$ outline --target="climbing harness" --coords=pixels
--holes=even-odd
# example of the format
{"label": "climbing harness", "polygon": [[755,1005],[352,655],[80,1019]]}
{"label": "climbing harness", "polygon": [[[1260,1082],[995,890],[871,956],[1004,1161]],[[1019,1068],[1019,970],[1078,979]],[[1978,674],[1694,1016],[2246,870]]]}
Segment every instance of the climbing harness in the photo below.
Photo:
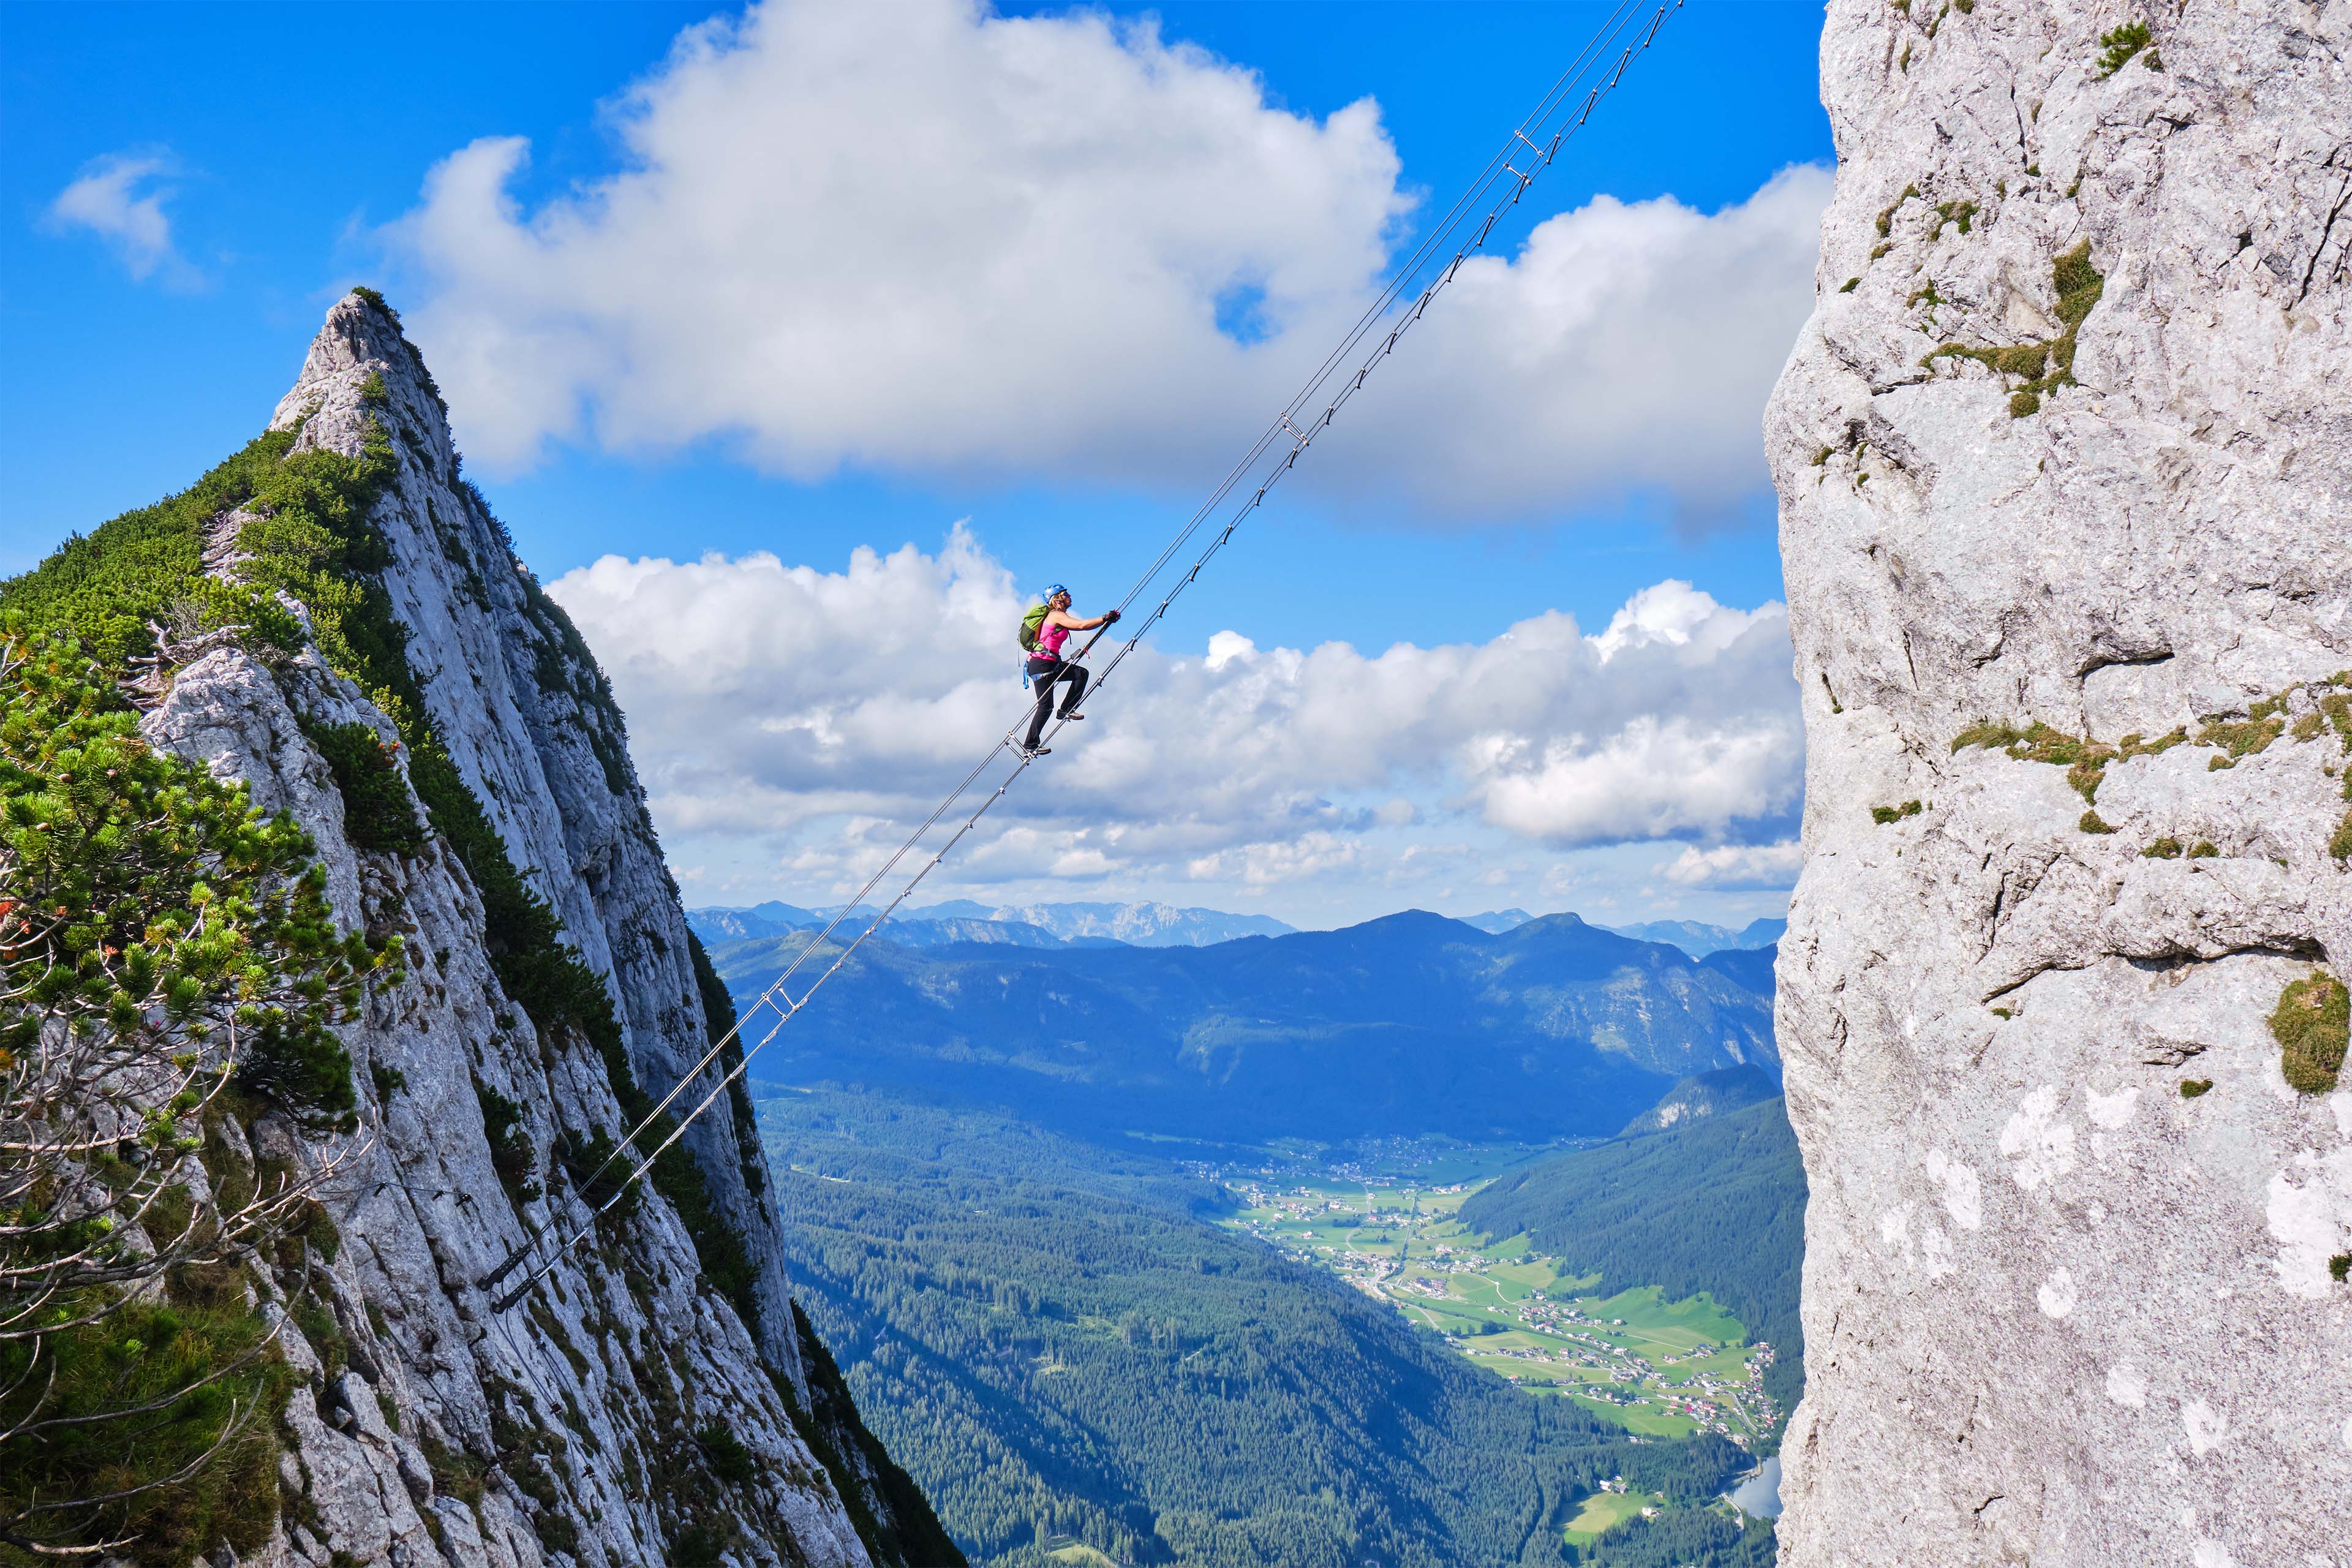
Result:
{"label": "climbing harness", "polygon": [[[1666,16],[1684,0],[1663,0],[1650,12],[1633,0],[1622,0],[1532,112],[1399,268],[1341,341],[1116,605],[1121,613],[1134,605],[1230,499],[1245,496],[1092,683],[1089,699],[1098,695],[1126,658],[1324,430],[1474,253],[1482,249],[1495,226],[1653,43]],[[573,1190],[585,1195],[625,1150],[642,1155],[589,1215],[566,1231],[538,1231],[476,1286],[491,1290],[537,1257],[541,1261],[492,1305],[501,1314],[517,1305],[746,1070],[751,1059],[803,1008],[1049,747],[1028,751],[1017,740],[1026,711],[969,772],[698,1061]],[[787,984],[1008,750],[1015,763],[872,920],[794,999]],[[763,1034],[647,1153],[635,1146],[764,1008],[776,1015]],[[1405,307],[1407,288],[1467,223],[1479,200],[1492,198],[1483,220]],[[1082,661],[1109,629],[1098,627],[1072,658]],[[1350,374],[1338,368],[1370,340],[1373,344]],[[1307,412],[1338,376],[1338,390],[1312,417]],[[1069,720],[1056,719],[1047,741]]]}

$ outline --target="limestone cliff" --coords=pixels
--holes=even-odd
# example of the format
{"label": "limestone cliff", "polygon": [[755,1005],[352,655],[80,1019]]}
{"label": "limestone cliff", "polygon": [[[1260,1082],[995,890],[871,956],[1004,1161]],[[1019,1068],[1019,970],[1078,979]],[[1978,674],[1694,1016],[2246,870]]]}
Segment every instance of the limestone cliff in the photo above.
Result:
{"label": "limestone cliff", "polygon": [[2352,1094],[2305,1069],[2290,1083],[2269,1016],[2326,994],[2315,973],[2351,974],[2352,505],[2352,5],[2179,0],[2146,7],[2042,0],[1832,0],[1821,69],[1841,161],[1810,321],[1767,415],[1808,744],[1805,866],[1779,961],[1779,1032],[1811,1189],[1803,1304],[1810,1388],[1787,1436],[1783,1561],[1792,1563],[2314,1564],[2352,1563],[2352,1289],[2337,1277],[2352,1247]]}
{"label": "limestone cliff", "polygon": [[[627,754],[622,722],[593,656],[510,552],[501,529],[460,473],[436,390],[382,301],[361,292],[334,306],[272,428],[297,432],[293,447],[389,461],[368,513],[373,585],[404,635],[404,676],[365,692],[310,647],[288,663],[223,648],[180,670],[143,722],[150,740],[249,783],[257,806],[291,811],[317,839],[340,920],[405,935],[408,977],[342,1036],[355,1060],[373,1146],[321,1194],[341,1237],[329,1258],[333,1330],[288,1325],[284,1343],[307,1381],[287,1410],[283,1521],[266,1560],[285,1563],[631,1564],[669,1562],[820,1564],[961,1562],[921,1500],[863,1431],[832,1368],[797,1323],[749,1104],[723,1097],[685,1140],[691,1156],[567,1258],[523,1306],[500,1315],[477,1283],[534,1231],[568,1228],[586,1215],[577,1188],[603,1145],[690,1066],[709,1038],[696,954]],[[391,745],[404,734],[384,710],[421,704],[404,732],[437,738],[430,759],[414,744],[393,753],[439,828],[414,853],[362,848],[320,734],[361,724]],[[561,991],[530,895],[551,910],[592,994],[536,1018],[519,990]],[[233,570],[250,515],[217,519],[211,564]],[[281,1158],[315,1159],[319,1152],[263,1122]],[[438,798],[417,773],[445,769]]]}

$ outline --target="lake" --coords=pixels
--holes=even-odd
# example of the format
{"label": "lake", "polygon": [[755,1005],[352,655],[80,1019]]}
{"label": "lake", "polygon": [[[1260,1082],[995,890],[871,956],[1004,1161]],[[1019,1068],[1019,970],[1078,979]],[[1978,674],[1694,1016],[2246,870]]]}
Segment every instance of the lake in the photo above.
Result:
{"label": "lake", "polygon": [[1780,1475],[1780,1460],[1777,1455],[1766,1459],[1729,1494],[1731,1502],[1743,1512],[1755,1517],[1769,1519],[1777,1518],[1781,1510],[1779,1489]]}

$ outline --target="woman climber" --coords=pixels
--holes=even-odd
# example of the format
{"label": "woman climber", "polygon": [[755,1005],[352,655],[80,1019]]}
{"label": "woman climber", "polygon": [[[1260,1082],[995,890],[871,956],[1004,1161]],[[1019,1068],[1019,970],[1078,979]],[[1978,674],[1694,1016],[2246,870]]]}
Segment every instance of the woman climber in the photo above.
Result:
{"label": "woman climber", "polygon": [[1070,722],[1085,717],[1074,711],[1085,693],[1088,672],[1081,666],[1063,659],[1060,652],[1070,631],[1089,631],[1119,620],[1119,612],[1115,609],[1092,618],[1080,618],[1068,614],[1072,600],[1066,588],[1056,584],[1046,590],[1045,605],[1025,616],[1020,641],[1029,654],[1025,666],[1026,678],[1037,691],[1036,708],[1020,752],[1026,759],[1049,754],[1039,743],[1045,725],[1053,712],[1053,689],[1057,681],[1066,688],[1058,717]]}

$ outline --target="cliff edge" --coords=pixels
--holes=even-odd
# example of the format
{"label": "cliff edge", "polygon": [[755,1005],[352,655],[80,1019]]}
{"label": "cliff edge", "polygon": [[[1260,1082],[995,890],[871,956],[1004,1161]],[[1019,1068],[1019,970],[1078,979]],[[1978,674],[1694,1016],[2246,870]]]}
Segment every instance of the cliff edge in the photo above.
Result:
{"label": "cliff edge", "polygon": [[[579,635],[521,565],[478,492],[461,478],[438,390],[382,299],[360,289],[335,304],[266,435],[184,494],[100,528],[5,589],[6,607],[73,631],[104,668],[151,669],[132,689],[147,742],[246,785],[255,808],[289,815],[311,837],[337,926],[402,945],[403,967],[338,1034],[350,1062],[358,1131],[336,1139],[249,1098],[225,1100],[186,1181],[249,1184],[256,1171],[324,1172],[306,1245],[247,1260],[228,1289],[270,1321],[293,1376],[272,1430],[275,1492],[234,1499],[188,1542],[210,1563],[335,1565],[774,1564],[803,1568],[961,1564],[928,1504],[867,1433],[792,1300],[764,1161],[746,1096],[725,1096],[520,1306],[499,1313],[481,1281],[533,1235],[570,1233],[613,1188],[602,1159],[733,1020],[725,994],[684,922],[605,679]],[[170,658],[168,621],[196,617],[227,593],[247,624],[207,634],[199,658]],[[168,1560],[151,1533],[130,1549],[141,1562]]]}
{"label": "cliff edge", "polygon": [[1777,967],[1788,1100],[1811,1184],[1803,1300],[1810,1385],[1784,1443],[1786,1563],[2343,1564],[2352,1443],[2352,1089],[2336,1087],[2352,944],[2352,5],[2204,0],[2149,7],[2023,0],[1832,0],[1821,68],[1841,160],[1810,320],[1766,416],[1808,744],[1805,863]]}

